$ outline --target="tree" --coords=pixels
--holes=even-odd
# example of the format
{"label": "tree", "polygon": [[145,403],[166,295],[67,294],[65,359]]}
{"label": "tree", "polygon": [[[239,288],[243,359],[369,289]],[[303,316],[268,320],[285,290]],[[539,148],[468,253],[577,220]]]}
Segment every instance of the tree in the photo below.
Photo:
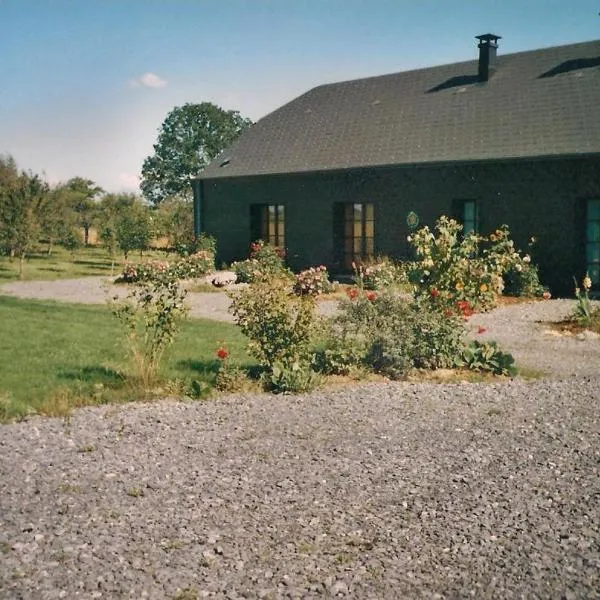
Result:
{"label": "tree", "polygon": [[0,190],[17,180],[19,176],[19,171],[14,158],[10,155],[0,155]]}
{"label": "tree", "polygon": [[72,192],[63,185],[59,185],[48,192],[40,206],[39,214],[41,233],[48,243],[48,256],[52,253],[54,243],[57,242],[70,245],[73,239],[81,237],[78,231],[78,215],[72,207]]}
{"label": "tree", "polygon": [[31,173],[22,172],[15,178],[9,178],[8,182],[0,187],[0,244],[10,255],[19,257],[19,277],[23,278],[23,267],[26,256],[38,239],[40,228],[40,208],[48,191],[48,186],[39,176]]}
{"label": "tree", "polygon": [[87,247],[89,238],[89,230],[92,225],[95,216],[96,206],[94,201],[100,194],[105,193],[103,189],[91,180],[80,177],[73,177],[66,182],[65,189],[71,193],[70,198],[71,206],[78,216],[80,225],[84,230],[84,243]]}
{"label": "tree", "polygon": [[196,242],[194,230],[193,208],[192,203],[178,198],[172,198],[164,202],[159,206],[158,213],[159,232],[168,238],[169,246],[181,254],[190,254],[194,249]]}
{"label": "tree", "polygon": [[238,111],[227,111],[209,102],[199,104],[187,104],[173,109],[167,116],[160,129],[157,142],[154,146],[154,154],[146,158],[143,164],[141,189],[146,199],[157,205],[166,199],[176,197],[191,200],[190,178],[198,174],[208,163],[243,133],[252,123],[249,119],[242,117]]}
{"label": "tree", "polygon": [[124,254],[126,261],[128,258],[129,252],[133,250],[139,250],[140,254],[148,248],[152,235],[152,221],[149,212],[149,208],[136,198],[132,203],[121,211],[116,222],[115,229],[115,235],[118,246]]}
{"label": "tree", "polygon": [[[133,206],[137,200],[135,194],[124,193],[120,194],[108,193],[98,202],[96,217],[100,240],[108,252],[112,262],[111,271],[114,269],[114,264],[116,252],[119,247],[119,242],[117,234],[118,226],[120,220],[122,216],[131,211]],[[121,227],[121,235],[124,236],[125,227]]]}

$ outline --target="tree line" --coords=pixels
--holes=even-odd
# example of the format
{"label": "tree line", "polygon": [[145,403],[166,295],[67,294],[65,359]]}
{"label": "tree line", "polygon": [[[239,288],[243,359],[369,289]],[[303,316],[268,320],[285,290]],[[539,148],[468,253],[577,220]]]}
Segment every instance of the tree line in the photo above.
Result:
{"label": "tree line", "polygon": [[171,247],[183,253],[193,251],[194,237],[191,179],[253,124],[251,120],[240,115],[238,111],[223,109],[209,102],[187,104],[171,109],[161,126],[153,154],[144,160],[140,187],[146,202],[138,195],[125,193],[117,194],[107,193],[93,181],[79,176],[51,187],[42,176],[19,168],[11,155],[0,155],[0,253],[19,259],[21,277],[24,259],[43,243],[49,255],[57,243],[72,252],[83,245],[88,245],[91,227],[97,231],[99,239],[113,258],[119,250],[127,257],[131,251],[147,249],[154,238],[166,236]]}
{"label": "tree line", "polygon": [[99,241],[113,259],[119,251],[127,259],[130,252],[147,250],[154,239],[165,236],[172,248],[184,253],[192,249],[194,241],[192,204],[184,199],[171,198],[157,206],[150,206],[138,195],[131,193],[107,193],[92,180],[77,176],[51,187],[39,174],[20,169],[12,156],[0,155],[0,253],[19,260],[21,277],[25,259],[34,252],[43,251],[50,255],[57,244],[73,253],[82,246],[88,245],[92,228],[96,230]]}

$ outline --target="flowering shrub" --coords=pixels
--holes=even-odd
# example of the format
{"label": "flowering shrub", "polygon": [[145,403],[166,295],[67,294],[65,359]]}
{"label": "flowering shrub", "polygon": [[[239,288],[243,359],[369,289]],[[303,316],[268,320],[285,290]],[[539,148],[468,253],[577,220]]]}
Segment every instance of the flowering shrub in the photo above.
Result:
{"label": "flowering shrub", "polygon": [[326,266],[319,266],[317,267],[312,267],[297,274],[294,286],[294,291],[298,296],[306,295],[317,296],[331,291],[332,286],[329,280],[328,272]]}
{"label": "flowering shrub", "polygon": [[446,316],[426,303],[410,299],[385,291],[369,298],[367,294],[358,294],[354,298],[341,302],[339,313],[333,320],[331,333],[317,363],[327,372],[346,373],[361,364],[396,380],[414,368],[437,368],[453,366],[455,358],[462,349],[462,339],[465,333],[463,320],[453,314]]}
{"label": "flowering shrub", "polygon": [[402,282],[403,282],[403,276],[402,269],[386,257],[383,257],[371,262],[367,262],[359,265],[353,263],[354,275],[354,282],[361,288],[368,290],[380,290]]}
{"label": "flowering shrub", "polygon": [[125,328],[128,348],[135,376],[144,390],[149,390],[156,378],[161,359],[167,347],[172,344],[179,329],[180,322],[187,312],[185,301],[186,291],[179,286],[177,280],[167,268],[154,277],[145,280],[137,281],[133,289],[125,300],[112,302],[112,312]]}
{"label": "flowering shrub", "polygon": [[267,244],[261,240],[251,243],[249,256],[247,260],[231,263],[232,270],[236,273],[237,281],[241,283],[252,283],[278,276],[289,277],[291,272],[285,267],[284,261],[285,253],[280,248]]}
{"label": "flowering shrub", "polygon": [[214,253],[208,250],[200,250],[192,254],[179,260],[173,267],[175,273],[178,279],[191,279],[201,277],[214,271]]}
{"label": "flowering shrub", "polygon": [[200,250],[194,254],[180,259],[175,264],[170,264],[165,261],[148,261],[144,263],[136,264],[127,263],[124,269],[117,281],[127,283],[132,283],[141,282],[163,277],[168,273],[170,277],[177,279],[187,279],[200,277],[211,272],[214,268],[214,254],[207,250]]}
{"label": "flowering shrub", "polygon": [[409,278],[415,286],[416,297],[433,300],[439,305],[455,306],[458,301],[468,301],[474,310],[486,310],[495,306],[499,295],[504,291],[505,283],[504,278],[508,272],[526,273],[532,286],[535,273],[528,255],[522,256],[514,247],[514,243],[510,238],[508,227],[502,226],[487,237],[475,235],[472,231],[461,238],[460,233],[462,225],[444,216],[436,222],[436,234],[432,233],[428,227],[424,227],[408,238],[416,253],[416,261],[409,266]]}
{"label": "flowering shrub", "polygon": [[[317,379],[311,376],[313,358],[314,354],[312,346],[316,322],[314,299],[310,296],[295,296],[286,280],[272,279],[268,281],[257,281],[246,288],[232,293],[232,303],[231,310],[237,323],[243,332],[249,339],[249,349],[264,371],[265,382],[275,391],[305,391],[309,385],[316,385]],[[298,385],[297,389],[293,388],[294,384]]]}
{"label": "flowering shrub", "polygon": [[232,393],[243,391],[248,388],[249,381],[244,370],[237,366],[233,365],[229,359],[229,352],[226,347],[220,346],[216,353],[219,363],[215,381],[215,385],[216,389],[223,392]]}
{"label": "flowering shrub", "polygon": [[117,281],[127,283],[132,283],[149,281],[163,275],[168,272],[170,268],[168,262],[154,261],[146,261],[148,262],[137,264],[127,263],[125,266],[123,271]]}

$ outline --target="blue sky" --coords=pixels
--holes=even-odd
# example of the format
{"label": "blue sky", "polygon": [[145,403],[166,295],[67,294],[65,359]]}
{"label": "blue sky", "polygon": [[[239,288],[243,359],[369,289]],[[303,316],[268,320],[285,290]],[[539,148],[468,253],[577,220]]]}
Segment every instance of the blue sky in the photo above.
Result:
{"label": "blue sky", "polygon": [[11,153],[21,167],[44,173],[52,184],[77,175],[91,178],[109,191],[135,190],[143,159],[151,153],[159,127],[171,108],[189,102],[211,101],[256,120],[318,84],[476,58],[476,34],[491,32],[502,36],[499,52],[506,53],[600,38],[599,0],[119,0],[0,0],[0,153]]}

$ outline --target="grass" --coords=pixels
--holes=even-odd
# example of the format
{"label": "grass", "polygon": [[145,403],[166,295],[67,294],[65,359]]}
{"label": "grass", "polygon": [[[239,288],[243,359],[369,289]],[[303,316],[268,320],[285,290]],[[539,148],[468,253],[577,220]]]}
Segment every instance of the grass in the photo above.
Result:
{"label": "grass", "polygon": [[[106,306],[72,305],[54,302],[25,300],[0,296],[0,421],[17,419],[27,414],[67,415],[72,408],[85,405],[127,401],[139,399],[139,394],[126,378],[128,361],[124,351],[123,334],[117,321]],[[246,340],[233,324],[197,319],[191,319],[183,323],[181,332],[172,348],[167,352],[157,395],[182,395],[191,388],[198,393],[207,393],[214,384],[217,367],[216,350],[218,345],[226,345],[233,360],[246,367],[252,364],[245,350]]]}
{"label": "grass", "polygon": [[[45,248],[40,247],[27,258],[25,263],[23,280],[50,280],[76,278],[90,276],[117,276],[126,262],[122,254],[115,257],[114,268],[112,260],[104,248],[100,247],[88,246],[77,251],[74,258],[63,247],[57,246],[53,249],[51,256],[47,254]],[[8,256],[0,256],[0,283],[19,280],[19,263],[18,259],[11,260]],[[143,252],[143,261],[153,258],[163,260],[167,257],[164,252],[158,251]],[[140,262],[140,256],[138,252],[129,254],[129,262]]]}

